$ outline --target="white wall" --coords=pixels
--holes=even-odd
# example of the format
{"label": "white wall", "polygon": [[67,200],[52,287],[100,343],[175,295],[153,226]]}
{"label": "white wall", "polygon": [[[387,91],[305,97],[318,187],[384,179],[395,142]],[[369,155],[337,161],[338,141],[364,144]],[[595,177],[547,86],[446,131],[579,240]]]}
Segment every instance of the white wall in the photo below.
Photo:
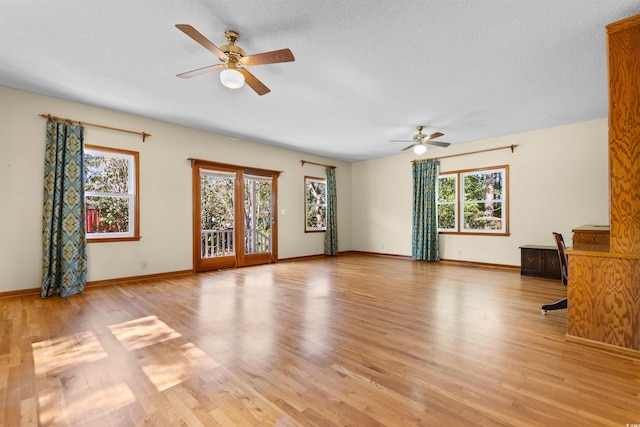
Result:
{"label": "white wall", "polygon": [[[304,233],[304,175],[324,176],[324,168],[312,165],[301,166],[300,159],[336,165],[338,208],[339,251],[351,250],[351,164],[298,152],[231,138],[158,121],[0,87],[0,292],[40,287],[42,258],[41,241],[43,173],[46,120],[37,115],[41,113],[144,132],[152,134],[143,144],[139,136],[86,126],[85,142],[89,144],[140,151],[140,204],[141,240],[137,242],[92,243],[88,245],[88,281],[94,281],[192,269],[192,218],[191,167],[188,157],[252,167],[282,171],[278,184],[279,255],[281,259],[323,253],[324,233]],[[148,261],[148,269],[141,270],[140,261]]]}
{"label": "white wall", "polygon": [[[323,168],[312,165],[300,166],[301,159],[337,165],[339,251],[352,250],[411,256],[412,160],[417,156],[406,154],[352,164],[241,140],[139,117],[0,87],[0,292],[40,287],[41,262],[42,180],[46,121],[37,115],[43,113],[152,133],[144,144],[138,136],[90,127],[86,128],[86,143],[139,151],[141,171],[141,240],[137,242],[97,243],[89,245],[89,281],[192,269],[191,216],[191,169],[188,157],[282,171],[278,183],[279,255],[281,259],[318,254],[323,252],[323,233],[304,233],[303,176],[323,176]],[[452,154],[514,144],[518,145],[514,153],[505,150],[441,159],[442,172],[509,164],[510,237],[441,235],[441,258],[516,266],[520,264],[519,246],[525,244],[554,244],[550,232],[559,231],[570,242],[572,228],[582,224],[607,224],[609,213],[607,136],[607,118],[433,150],[423,157]],[[139,263],[148,260],[148,269],[142,270]]]}
{"label": "white wall", "polygon": [[[520,262],[519,246],[526,244],[554,245],[552,231],[561,232],[570,245],[572,228],[584,224],[608,224],[609,218],[607,118],[592,121],[485,140],[444,149],[434,149],[420,158],[427,158],[517,144],[514,154],[509,149],[441,159],[440,171],[444,172],[502,165],[509,165],[509,195],[510,237],[493,236],[440,235],[440,257],[444,259],[519,266]],[[353,250],[411,255],[412,201],[412,160],[419,157],[411,154],[366,161],[353,164],[353,217]]]}

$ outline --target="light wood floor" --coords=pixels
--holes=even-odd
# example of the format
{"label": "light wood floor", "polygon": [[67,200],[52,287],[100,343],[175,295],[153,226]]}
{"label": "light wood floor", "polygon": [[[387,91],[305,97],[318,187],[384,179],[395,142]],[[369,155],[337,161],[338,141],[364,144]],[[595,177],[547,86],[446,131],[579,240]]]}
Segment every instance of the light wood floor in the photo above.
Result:
{"label": "light wood floor", "polygon": [[516,271],[414,262],[409,260],[353,254],[330,258],[222,271],[177,278],[89,288],[85,293],[65,299],[25,296],[0,299],[0,425],[84,426],[177,425],[200,426],[553,426],[620,426],[640,422],[640,359],[565,342],[566,310],[540,315],[540,305],[566,295],[559,281],[523,277]]}

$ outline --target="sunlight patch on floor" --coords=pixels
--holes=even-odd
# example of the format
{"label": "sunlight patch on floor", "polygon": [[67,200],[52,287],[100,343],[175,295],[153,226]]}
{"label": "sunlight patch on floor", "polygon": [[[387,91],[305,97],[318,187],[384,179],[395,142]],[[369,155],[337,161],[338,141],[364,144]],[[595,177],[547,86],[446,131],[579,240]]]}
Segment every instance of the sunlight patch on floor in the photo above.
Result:
{"label": "sunlight patch on floor", "polygon": [[219,367],[221,365],[208,356],[208,355],[191,343],[187,343],[179,346],[175,346],[168,343],[163,343],[144,352],[144,356],[140,361],[142,369],[149,379],[155,386],[158,391],[163,391],[199,374],[200,372]]}
{"label": "sunlight patch on floor", "polygon": [[108,327],[118,340],[129,350],[135,350],[182,336],[155,316],[148,316],[148,317],[132,320]]}
{"label": "sunlight patch on floor", "polygon": [[72,366],[87,362],[91,362],[102,359],[107,358],[107,354],[93,333],[89,332],[81,332],[76,334],[37,342],[32,344],[32,348],[36,375],[52,375],[57,374]]}
{"label": "sunlight patch on floor", "polygon": [[[157,390],[161,392],[190,379],[197,377],[202,372],[220,367],[219,363],[193,344],[184,340],[181,335],[154,315],[109,326],[110,331],[124,349],[135,353],[135,368],[131,363],[125,372],[116,364],[110,363],[111,358],[93,332],[82,332],[67,336],[45,340],[32,344],[35,374],[38,378],[38,390],[37,401],[40,425],[68,425],[89,424],[135,402],[136,398],[122,376],[128,369],[138,370],[145,375]],[[25,414],[28,415],[28,402],[25,402]]]}
{"label": "sunlight patch on floor", "polygon": [[179,384],[205,370],[216,368],[220,365],[191,343],[177,340],[183,336],[171,328],[155,316],[149,316],[144,318],[136,319],[108,327],[111,331],[127,350],[140,352],[138,359],[142,370],[159,392]]}
{"label": "sunlight patch on floor", "polygon": [[[74,425],[96,419],[110,413],[115,409],[124,407],[136,401],[132,391],[122,379],[105,368],[108,355],[93,332],[81,332],[76,334],[32,343],[35,373],[38,378],[38,408],[40,425]],[[25,416],[29,414],[28,406],[24,406]]]}
{"label": "sunlight patch on floor", "polygon": [[77,425],[97,421],[111,413],[135,402],[136,398],[125,382],[106,384],[97,389],[84,387],[73,390],[57,390],[49,392],[41,392],[39,396],[40,418],[40,425]]}

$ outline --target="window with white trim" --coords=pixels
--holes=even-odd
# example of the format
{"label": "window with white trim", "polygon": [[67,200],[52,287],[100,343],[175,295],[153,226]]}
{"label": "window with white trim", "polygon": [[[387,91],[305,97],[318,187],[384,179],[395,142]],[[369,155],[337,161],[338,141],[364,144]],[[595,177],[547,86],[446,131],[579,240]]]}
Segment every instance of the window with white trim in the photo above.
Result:
{"label": "window with white trim", "polygon": [[446,174],[439,176],[436,193],[437,217],[438,231],[447,231],[454,232],[458,231],[457,220],[458,203],[457,202],[458,174]]}
{"label": "window with white trim", "polygon": [[327,196],[327,183],[325,178],[305,177],[305,232],[317,232],[326,230]]}
{"label": "window with white trim", "polygon": [[84,171],[85,193],[86,236],[88,241],[139,240],[139,213],[138,152],[95,146],[85,145],[83,164]]}
{"label": "window with white trim", "polygon": [[507,207],[508,187],[508,165],[487,168],[443,173],[439,176],[437,194],[438,231],[445,232],[476,234],[485,234],[508,235],[508,211]]}

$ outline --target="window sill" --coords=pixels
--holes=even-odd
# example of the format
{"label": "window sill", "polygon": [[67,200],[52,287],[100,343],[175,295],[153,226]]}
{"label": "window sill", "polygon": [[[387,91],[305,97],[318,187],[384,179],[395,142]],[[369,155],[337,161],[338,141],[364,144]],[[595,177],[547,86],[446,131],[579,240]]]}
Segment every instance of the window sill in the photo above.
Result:
{"label": "window sill", "polygon": [[437,232],[440,234],[456,235],[471,236],[491,236],[506,237],[511,236],[509,232],[494,233],[486,232],[474,232],[442,231]]}
{"label": "window sill", "polygon": [[129,237],[116,237],[94,238],[87,238],[87,243],[97,243],[116,242],[139,241],[141,238],[141,236],[133,236]]}

